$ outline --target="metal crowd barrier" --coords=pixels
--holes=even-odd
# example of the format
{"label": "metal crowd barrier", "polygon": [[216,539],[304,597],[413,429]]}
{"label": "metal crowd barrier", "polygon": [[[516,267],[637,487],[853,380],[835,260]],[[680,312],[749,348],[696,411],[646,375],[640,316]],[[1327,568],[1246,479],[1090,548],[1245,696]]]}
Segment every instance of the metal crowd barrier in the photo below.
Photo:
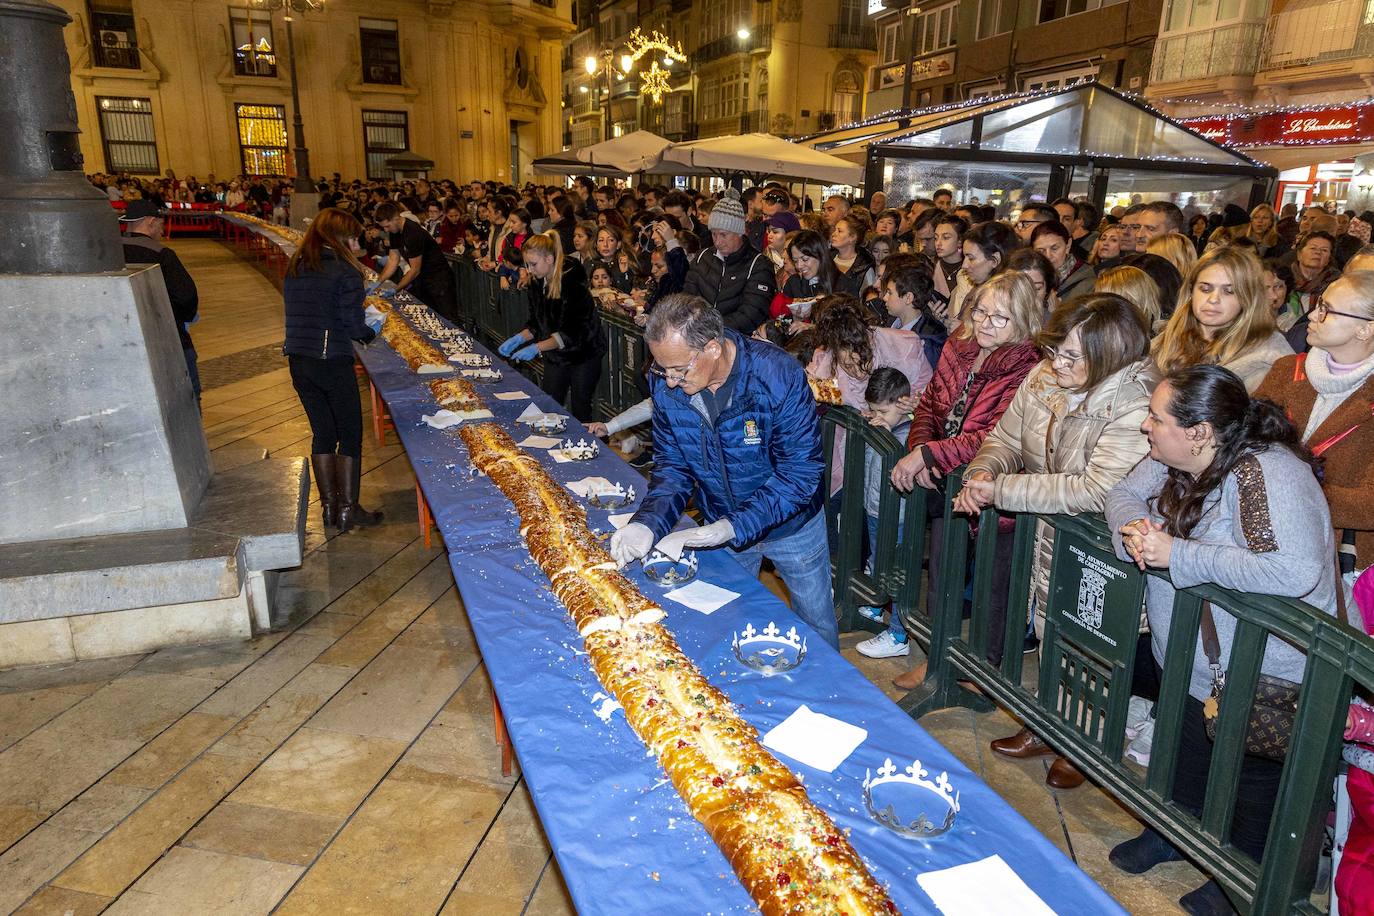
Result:
{"label": "metal crowd barrier", "polygon": [[[943,571],[964,571],[973,548],[972,611],[965,622],[966,577],[958,573],[944,575],[926,613],[920,606],[926,499],[939,497],[933,493],[899,494],[885,481],[880,511],[880,537],[870,571],[865,572],[862,551],[864,450],[873,447],[883,458],[885,476],[905,449],[886,431],[869,426],[855,410],[828,408],[822,420],[827,462],[845,461],[834,554],[836,599],[847,622],[858,604],[881,606],[890,599],[916,641],[929,648],[925,681],[898,703],[914,717],[955,705],[986,711],[996,701],[1217,879],[1243,914],[1320,913],[1312,897],[1348,705],[1354,688],[1374,689],[1374,639],[1302,602],[1205,586],[1180,590],[1175,599],[1148,769],[1123,761],[1124,731],[1147,574],[1167,578],[1167,571],[1144,572],[1116,558],[1104,520],[1097,515],[1079,517],[1019,515],[1016,520],[1002,664],[995,667],[987,661],[989,614],[998,530],[996,510],[984,510],[973,538],[969,518],[950,511],[962,474],[951,473],[944,488]],[[1270,638],[1286,641],[1307,654],[1307,664],[1264,857],[1258,863],[1229,842],[1247,722],[1265,645]],[[1172,801],[1174,774],[1204,600],[1238,619],[1203,809],[1199,817]],[[1011,609],[1030,607],[1038,522],[1052,528],[1049,593],[1039,667],[1030,686],[1022,685],[1024,617]],[[901,543],[897,544],[897,506],[906,504]],[[847,432],[842,454],[830,446],[838,429]],[[962,680],[977,686],[982,695],[959,685]]]}

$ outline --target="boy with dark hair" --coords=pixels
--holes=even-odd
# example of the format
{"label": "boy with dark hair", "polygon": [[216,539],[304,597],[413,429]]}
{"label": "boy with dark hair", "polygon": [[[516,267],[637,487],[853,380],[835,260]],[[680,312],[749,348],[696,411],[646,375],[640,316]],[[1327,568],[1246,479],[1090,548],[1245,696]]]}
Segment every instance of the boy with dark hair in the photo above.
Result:
{"label": "boy with dark hair", "polygon": [[947,338],[947,328],[928,309],[933,286],[930,272],[918,266],[902,266],[884,273],[881,286],[883,306],[893,319],[892,327],[913,332],[922,338],[924,356],[932,368],[936,367]]}
{"label": "boy with dark hair", "polygon": [[[909,378],[899,370],[889,367],[875,368],[866,383],[865,398],[870,424],[889,431],[899,443],[905,443],[911,420],[909,404],[911,390]],[[864,486],[864,509],[866,518],[870,564],[876,553],[879,540],[878,519],[879,506],[883,489],[891,485],[883,471],[883,458],[876,450],[869,448],[865,453]],[[907,635],[897,621],[880,637],[866,641],[865,645],[874,644],[864,655],[881,658],[908,655]],[[859,607],[859,613],[872,620],[882,620],[883,609],[876,607]],[[900,526],[897,537],[900,542]]]}

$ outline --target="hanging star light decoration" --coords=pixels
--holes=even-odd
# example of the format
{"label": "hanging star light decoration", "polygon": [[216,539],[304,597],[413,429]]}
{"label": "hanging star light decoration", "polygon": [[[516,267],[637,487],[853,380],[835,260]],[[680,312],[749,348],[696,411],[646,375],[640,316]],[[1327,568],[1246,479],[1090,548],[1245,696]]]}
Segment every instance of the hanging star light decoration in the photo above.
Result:
{"label": "hanging star light decoration", "polygon": [[[648,54],[662,54],[664,63],[669,66],[673,62],[686,62],[687,58],[680,45],[671,43],[668,37],[655,30],[647,36],[637,27],[631,33],[626,41],[628,58],[635,63]],[[670,83],[670,71],[659,66],[659,61],[656,55],[649,68],[641,73],[641,94],[650,97],[655,105],[660,104],[664,95],[672,91]]]}

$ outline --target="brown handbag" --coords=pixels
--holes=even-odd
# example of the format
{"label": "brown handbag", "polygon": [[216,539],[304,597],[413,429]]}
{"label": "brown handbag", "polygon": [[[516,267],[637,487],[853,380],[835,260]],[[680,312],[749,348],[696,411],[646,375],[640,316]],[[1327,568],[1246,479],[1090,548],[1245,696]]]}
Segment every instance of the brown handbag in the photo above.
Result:
{"label": "brown handbag", "polygon": [[[1299,687],[1297,683],[1262,674],[1258,680],[1255,697],[1249,714],[1244,741],[1245,753],[1278,761],[1284,760],[1288,749],[1296,715]],[[1212,692],[1203,706],[1205,728],[1209,739],[1215,741],[1221,699],[1225,684],[1225,673],[1220,663],[1220,645],[1210,602],[1203,602],[1201,614],[1201,634],[1204,650],[1212,670]]]}

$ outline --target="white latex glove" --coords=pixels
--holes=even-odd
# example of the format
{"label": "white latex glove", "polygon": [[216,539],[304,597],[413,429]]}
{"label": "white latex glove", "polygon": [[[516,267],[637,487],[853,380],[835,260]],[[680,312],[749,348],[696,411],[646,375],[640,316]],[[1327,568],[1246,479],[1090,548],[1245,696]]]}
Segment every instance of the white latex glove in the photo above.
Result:
{"label": "white latex glove", "polygon": [[735,533],[732,525],[728,518],[723,518],[706,526],[676,531],[664,537],[656,546],[659,551],[668,556],[676,562],[681,556],[684,549],[691,547],[711,548],[726,544],[734,539]]}
{"label": "white latex glove", "polygon": [[653,545],[653,532],[647,526],[640,523],[630,523],[617,530],[611,537],[609,551],[619,568],[648,554]]}

